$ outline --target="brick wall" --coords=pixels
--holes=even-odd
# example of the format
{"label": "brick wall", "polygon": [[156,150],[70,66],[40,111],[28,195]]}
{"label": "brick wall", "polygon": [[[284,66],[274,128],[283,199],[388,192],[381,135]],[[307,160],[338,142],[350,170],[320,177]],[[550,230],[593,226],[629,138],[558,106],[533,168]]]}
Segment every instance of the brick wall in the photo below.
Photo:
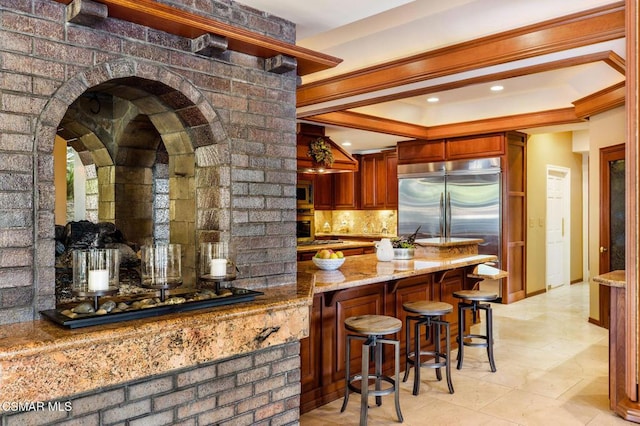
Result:
{"label": "brick wall", "polygon": [[[189,40],[138,25],[109,18],[90,27],[65,22],[65,5],[51,0],[0,0],[0,324],[27,321],[39,318],[38,311],[53,308],[55,303],[53,145],[57,129],[69,107],[88,90],[121,78],[134,91],[142,88],[140,82],[155,81],[179,94],[188,105],[182,106],[166,97],[155,105],[173,105],[164,113],[168,119],[151,120],[161,124],[181,121],[183,128],[159,129],[169,150],[188,139],[189,145],[180,153],[195,159],[195,194],[187,201],[195,205],[194,217],[175,227],[177,232],[193,232],[200,241],[229,238],[240,270],[238,285],[251,288],[292,283],[295,279],[295,93],[297,78],[294,72],[280,75],[264,71],[264,59],[229,51],[212,58],[190,53]],[[296,38],[293,24],[238,5],[230,1],[168,1],[175,6],[290,42]],[[195,241],[187,255],[194,260]]]}
{"label": "brick wall", "polygon": [[298,424],[299,414],[300,374],[299,343],[292,343],[271,348],[235,358],[178,371],[85,394],[72,396],[67,399],[49,402],[35,401],[31,411],[14,412],[9,404],[1,408],[0,423],[5,426],[42,425],[119,425],[127,424],[131,426],[182,425],[288,425]]}

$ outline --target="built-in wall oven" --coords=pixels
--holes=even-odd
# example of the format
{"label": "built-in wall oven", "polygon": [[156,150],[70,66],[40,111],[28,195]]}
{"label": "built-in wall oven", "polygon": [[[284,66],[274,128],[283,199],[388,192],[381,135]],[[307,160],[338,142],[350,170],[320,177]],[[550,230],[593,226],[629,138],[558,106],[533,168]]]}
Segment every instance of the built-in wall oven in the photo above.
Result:
{"label": "built-in wall oven", "polygon": [[305,242],[314,240],[315,234],[314,212],[313,208],[297,208],[297,242]]}

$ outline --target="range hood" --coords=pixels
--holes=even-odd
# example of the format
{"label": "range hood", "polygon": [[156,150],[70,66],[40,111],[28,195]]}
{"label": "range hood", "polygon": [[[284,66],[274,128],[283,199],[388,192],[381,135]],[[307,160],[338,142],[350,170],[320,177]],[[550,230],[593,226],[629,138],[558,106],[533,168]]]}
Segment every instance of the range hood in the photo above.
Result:
{"label": "range hood", "polygon": [[[304,123],[298,123],[297,128],[297,171],[301,173],[325,173],[354,172],[358,172],[358,162],[351,155],[325,135],[325,127]],[[319,139],[321,139],[330,149],[334,160],[333,164],[329,166],[316,162],[309,154],[311,144]]]}

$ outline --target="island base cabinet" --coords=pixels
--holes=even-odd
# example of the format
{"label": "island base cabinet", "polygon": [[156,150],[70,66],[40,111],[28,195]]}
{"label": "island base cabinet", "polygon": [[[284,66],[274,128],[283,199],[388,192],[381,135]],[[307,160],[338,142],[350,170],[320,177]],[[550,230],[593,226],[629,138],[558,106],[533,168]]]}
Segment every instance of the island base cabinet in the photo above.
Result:
{"label": "island base cabinet", "polygon": [[[344,396],[345,385],[346,349],[346,338],[347,332],[344,327],[345,319],[352,316],[373,314],[393,316],[403,321],[403,327],[400,332],[386,337],[401,341],[400,367],[404,371],[404,357],[406,352],[405,337],[405,320],[407,315],[403,308],[403,304],[410,301],[427,300],[438,300],[452,304],[455,310],[445,318],[450,322],[452,348],[456,347],[455,337],[458,329],[457,318],[457,301],[453,298],[452,293],[465,287],[466,268],[461,268],[450,271],[428,274],[397,280],[330,292],[315,294],[311,313],[310,336],[302,340],[300,349],[302,393],[301,398],[301,413],[307,412]],[[350,367],[352,374],[361,373],[361,342],[352,340]],[[393,374],[394,362],[392,346],[385,345],[383,356],[383,371],[387,374]],[[423,348],[433,347],[433,342],[429,341]],[[421,333],[425,342],[424,327]]]}

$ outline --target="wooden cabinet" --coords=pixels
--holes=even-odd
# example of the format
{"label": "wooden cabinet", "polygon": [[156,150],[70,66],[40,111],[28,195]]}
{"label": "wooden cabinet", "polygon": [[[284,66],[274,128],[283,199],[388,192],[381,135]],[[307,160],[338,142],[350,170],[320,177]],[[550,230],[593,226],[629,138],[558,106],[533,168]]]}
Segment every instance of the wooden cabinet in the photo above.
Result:
{"label": "wooden cabinet", "polygon": [[337,173],[333,175],[333,205],[335,210],[354,210],[359,209],[360,201],[360,176],[358,172],[351,172],[347,173]]}
{"label": "wooden cabinet", "polygon": [[505,152],[505,133],[493,134],[459,138],[447,139],[445,143],[445,156],[446,160],[454,160],[493,157],[502,156]]}
{"label": "wooden cabinet", "polygon": [[[310,337],[301,340],[300,350],[302,391],[301,400],[301,414],[344,396],[344,371],[346,364],[346,332],[343,321],[350,316],[372,314],[382,314],[396,317],[403,321],[403,329],[393,337],[401,342],[400,362],[402,366],[406,350],[405,343],[405,322],[406,314],[402,306],[407,301],[428,300],[441,300],[454,305],[454,312],[445,318],[450,321],[452,348],[456,347],[455,337],[457,332],[457,303],[452,295],[453,291],[461,289],[465,286],[465,276],[474,268],[470,266],[449,271],[415,276],[397,280],[324,293],[315,295],[311,312]],[[354,342],[351,351],[350,367],[354,373],[361,371],[361,342]],[[393,369],[393,358],[390,348],[385,348],[383,370],[389,374]],[[315,350],[315,354],[308,353]]]}
{"label": "wooden cabinet", "polygon": [[338,173],[315,174],[301,173],[297,176],[298,180],[308,180],[313,182],[314,190],[314,208],[317,210],[324,210],[345,209],[354,210],[359,208],[360,194],[360,176],[358,172],[342,172]]}
{"label": "wooden cabinet", "polygon": [[395,150],[378,153],[363,155],[361,159],[360,167],[361,185],[361,209],[396,209],[398,204],[397,161],[397,155]]}
{"label": "wooden cabinet", "polygon": [[317,210],[333,210],[333,192],[334,190],[332,174],[316,174],[314,181],[314,208]]}
{"label": "wooden cabinet", "polygon": [[430,162],[439,162],[445,160],[445,140],[439,140],[430,141],[426,140],[410,140],[408,141],[402,141],[397,144],[397,152],[398,164],[412,164]]}
{"label": "wooden cabinet", "polygon": [[478,135],[430,141],[424,140],[416,140],[402,141],[397,144],[398,160],[398,164],[411,164],[457,160],[503,156],[506,151],[506,137],[505,133],[496,133],[492,134]]}

